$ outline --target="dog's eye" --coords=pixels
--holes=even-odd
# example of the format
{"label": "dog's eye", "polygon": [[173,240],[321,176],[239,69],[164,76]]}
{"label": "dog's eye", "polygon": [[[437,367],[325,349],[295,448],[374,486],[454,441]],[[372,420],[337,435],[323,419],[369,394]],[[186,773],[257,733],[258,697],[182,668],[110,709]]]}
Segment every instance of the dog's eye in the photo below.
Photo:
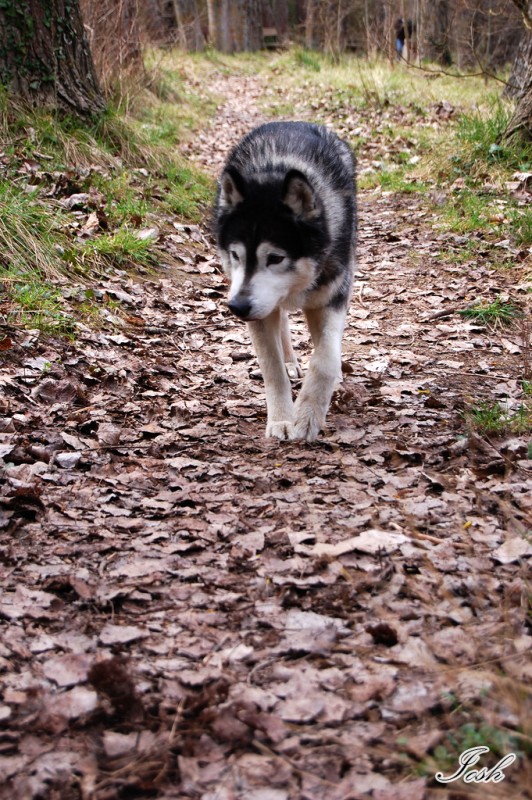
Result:
{"label": "dog's eye", "polygon": [[267,256],[267,266],[275,265],[279,264],[284,260],[285,256],[277,254],[272,253]]}
{"label": "dog's eye", "polygon": [[239,261],[239,257],[237,252],[235,250],[231,250],[230,252],[230,256],[236,261]]}

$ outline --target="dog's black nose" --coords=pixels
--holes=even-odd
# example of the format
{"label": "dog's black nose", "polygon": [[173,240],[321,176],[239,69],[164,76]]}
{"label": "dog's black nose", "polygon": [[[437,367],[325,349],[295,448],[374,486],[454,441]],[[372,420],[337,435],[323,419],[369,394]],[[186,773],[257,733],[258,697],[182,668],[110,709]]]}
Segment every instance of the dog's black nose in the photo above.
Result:
{"label": "dog's black nose", "polygon": [[248,299],[235,297],[228,304],[229,309],[238,317],[244,320],[248,318],[250,314],[251,310],[251,304]]}

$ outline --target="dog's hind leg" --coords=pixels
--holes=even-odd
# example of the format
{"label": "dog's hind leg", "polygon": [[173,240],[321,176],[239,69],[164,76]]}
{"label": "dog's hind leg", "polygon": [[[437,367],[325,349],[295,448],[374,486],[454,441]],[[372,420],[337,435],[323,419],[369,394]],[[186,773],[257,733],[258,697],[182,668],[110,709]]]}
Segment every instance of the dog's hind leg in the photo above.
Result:
{"label": "dog's hind leg", "polygon": [[282,346],[283,350],[285,365],[288,377],[292,380],[302,377],[303,373],[300,367],[292,344],[290,327],[288,313],[284,309],[281,313],[280,322]]}
{"label": "dog's hind leg", "polygon": [[262,320],[249,321],[248,326],[254,348],[258,358],[265,386],[267,410],[267,419],[266,436],[281,439],[295,439],[293,426],[294,412],[290,382],[285,365],[281,323],[281,311],[277,308],[269,316]]}
{"label": "dog's hind leg", "polygon": [[314,440],[323,426],[332,395],[341,375],[341,345],[346,316],[346,307],[336,309],[328,307],[306,310],[305,313],[315,348],[302,388],[295,404],[295,413],[294,436],[299,439]]}

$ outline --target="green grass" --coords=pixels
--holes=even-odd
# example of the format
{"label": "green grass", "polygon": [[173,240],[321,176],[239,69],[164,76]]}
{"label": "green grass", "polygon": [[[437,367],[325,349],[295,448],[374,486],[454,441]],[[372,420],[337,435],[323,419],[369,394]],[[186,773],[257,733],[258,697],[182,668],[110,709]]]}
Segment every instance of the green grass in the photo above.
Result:
{"label": "green grass", "polygon": [[419,765],[417,770],[420,775],[433,777],[437,772],[441,772],[445,775],[452,775],[459,766],[459,757],[462,752],[473,747],[484,746],[489,748],[490,754],[486,754],[480,766],[493,765],[495,759],[499,759],[512,752],[523,757],[523,744],[521,738],[508,731],[497,728],[485,722],[478,723],[465,723],[455,732],[447,732],[443,743],[436,746],[432,756],[428,758]]}
{"label": "green grass", "polygon": [[478,111],[461,114],[458,121],[455,138],[458,152],[451,158],[455,173],[470,176],[473,170],[476,174],[487,167],[502,166],[509,170],[527,170],[532,164],[532,147],[516,142],[512,143],[504,142],[503,137],[511,115],[511,108],[497,99],[484,113]]}
{"label": "green grass", "polygon": [[188,220],[197,222],[204,217],[212,202],[214,194],[214,181],[200,173],[191,166],[181,165],[170,165],[164,176],[166,184],[167,192],[162,204],[170,212],[178,215]]}
{"label": "green grass", "polygon": [[213,181],[192,167],[179,163],[169,162],[163,169],[145,177],[139,177],[138,172],[126,170],[116,175],[95,175],[91,182],[105,197],[105,213],[109,223],[113,227],[125,224],[144,225],[148,216],[160,213],[175,215],[184,220],[196,222],[203,218],[212,201],[214,190]]}
{"label": "green grass", "polygon": [[413,194],[426,192],[428,188],[423,182],[409,176],[408,170],[402,169],[390,169],[384,168],[384,169],[366,173],[360,177],[358,184],[360,189],[372,189],[378,186],[384,191],[399,193]]}
{"label": "green grass", "polygon": [[481,324],[488,325],[503,324],[508,325],[521,315],[520,310],[512,303],[508,301],[504,301],[501,297],[497,297],[493,302],[489,303],[485,302],[473,305],[460,311],[460,315],[468,319],[471,319]]}
{"label": "green grass", "polygon": [[106,175],[97,174],[91,178],[90,185],[96,189],[104,196],[104,211],[109,225],[113,227],[129,223],[137,224],[144,219],[149,209],[149,203],[145,195],[145,181],[139,181],[136,174],[128,171],[124,171],[115,176],[113,173]]}
{"label": "green grass", "polygon": [[[65,310],[59,289],[34,271],[26,274],[6,271],[0,278],[0,286],[4,285],[10,300],[9,307],[5,316],[7,324],[42,330],[49,333],[71,335],[74,329],[75,321]],[[0,287],[0,298],[3,294]]]}
{"label": "green grass", "polygon": [[[508,772],[508,791],[499,796],[515,796],[516,786],[527,785],[527,760],[532,752],[529,719],[526,713],[526,705],[529,694],[525,685],[508,677],[494,675],[490,685],[478,689],[475,699],[462,697],[460,690],[442,692],[441,707],[438,711],[434,729],[440,732],[439,742],[419,761],[408,752],[409,733],[402,733],[396,740],[400,759],[404,765],[410,767],[411,775],[420,775],[427,778],[435,788],[440,785],[434,778],[439,771],[447,776],[453,774],[459,766],[459,757],[466,750],[480,746],[489,748],[474,768],[492,767],[504,756],[514,752],[517,759]],[[455,782],[456,791],[462,796],[466,785],[462,779]],[[512,717],[511,730],[505,723],[510,713]]]}
{"label": "green grass", "polygon": [[61,270],[61,250],[68,238],[62,233],[59,213],[37,197],[36,191],[27,192],[23,191],[10,181],[0,181],[0,271],[9,269],[12,273],[34,270],[49,278],[56,277]]}
{"label": "green grass", "polygon": [[[527,246],[532,243],[532,216],[527,208],[520,206],[518,200],[508,192],[507,184],[513,180],[515,171],[529,171],[532,167],[532,144],[521,141],[505,142],[503,135],[511,115],[512,107],[499,99],[488,99],[487,103],[473,111],[465,111],[459,116],[452,135],[434,150],[433,156],[427,160],[427,165],[437,177],[440,184],[444,186],[457,182],[451,197],[441,212],[442,228],[463,234],[476,233],[489,238],[509,238],[513,244]],[[494,255],[494,261],[501,260]]]}
{"label": "green grass", "polygon": [[448,229],[461,234],[474,232],[480,230],[496,230],[497,224],[490,221],[489,201],[483,196],[470,189],[465,189],[455,192],[444,209],[443,215],[447,225]]}
{"label": "green grass", "polygon": [[[485,237],[498,238],[509,238],[514,244],[526,246],[532,244],[532,215],[528,209],[520,207],[514,199],[492,188],[488,194],[482,187],[469,186],[454,191],[448,201],[439,212],[442,223],[440,227],[460,234],[478,233]],[[508,173],[507,180],[511,179]]]}
{"label": "green grass", "polygon": [[[92,274],[114,267],[152,266],[164,258],[160,251],[154,248],[153,241],[140,239],[134,229],[124,226],[85,241],[71,240],[67,228],[68,214],[43,201],[34,193],[26,193],[16,186],[0,181],[0,298],[7,323],[62,334],[71,334],[75,320],[66,312],[57,280],[60,275],[78,275],[80,280],[89,280]],[[139,206],[125,205],[124,199],[110,217],[122,218]]]}
{"label": "green grass", "polygon": [[321,72],[321,64],[319,59],[316,54],[306,50],[300,49],[296,49],[294,52],[294,59],[296,64],[310,70],[317,72]]}
{"label": "green grass", "polygon": [[407,107],[419,116],[426,116],[430,106],[444,99],[454,106],[465,109],[479,107],[482,111],[498,99],[501,87],[494,81],[490,81],[487,89],[482,79],[475,76],[463,81],[445,75],[434,75],[431,80],[427,80],[427,73],[401,64],[390,65],[386,59],[367,59],[348,54],[333,58],[322,53],[312,52],[294,48],[270,58],[269,66],[274,82],[278,81],[288,95],[299,89],[306,90],[309,99],[309,83],[312,71],[318,74],[312,79],[313,95],[317,101],[329,108],[334,99],[356,107],[374,108]]}
{"label": "green grass", "polygon": [[502,435],[508,432],[519,434],[524,434],[532,432],[532,405],[526,397],[524,402],[520,404],[515,412],[511,412],[499,403],[482,402],[478,405],[470,408],[465,414],[465,418],[471,426],[481,434]]}
{"label": "green grass", "polygon": [[473,261],[479,257],[480,243],[475,239],[470,239],[458,247],[450,248],[442,248],[438,254],[438,258],[445,263],[456,264],[463,264]]}
{"label": "green grass", "polygon": [[508,215],[510,227],[515,239],[515,244],[527,246],[532,245],[532,211],[528,208],[521,208],[515,207],[509,209]]}
{"label": "green grass", "polygon": [[123,226],[113,233],[102,235],[84,242],[80,247],[81,262],[97,263],[120,268],[133,268],[137,265],[148,267],[155,264],[160,256],[153,247],[153,239],[147,239],[139,238],[138,232]]}
{"label": "green grass", "polygon": [[60,212],[40,200],[34,192],[24,192],[9,181],[0,181],[0,296],[7,323],[58,333],[71,333],[74,321],[63,310],[60,291],[54,284],[59,274],[73,266],[68,259],[68,238],[63,232]]}

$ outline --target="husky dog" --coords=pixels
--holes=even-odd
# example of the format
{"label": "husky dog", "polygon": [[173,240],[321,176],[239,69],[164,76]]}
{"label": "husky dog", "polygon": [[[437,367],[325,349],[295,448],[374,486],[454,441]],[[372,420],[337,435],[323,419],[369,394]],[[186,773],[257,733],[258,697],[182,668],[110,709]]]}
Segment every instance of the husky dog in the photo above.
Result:
{"label": "husky dog", "polygon": [[[298,439],[314,441],[324,424],[333,391],[341,376],[341,343],[352,282],[356,220],[355,209],[354,158],[348,145],[324,127],[302,122],[273,122],[259,127],[247,134],[230,154],[220,179],[215,209],[216,234],[223,266],[231,281],[228,306],[235,315],[247,322],[265,384],[267,411],[266,436],[289,440]],[[291,342],[287,311],[303,308],[314,346],[314,352],[298,398],[294,405],[289,377],[302,376]]]}

